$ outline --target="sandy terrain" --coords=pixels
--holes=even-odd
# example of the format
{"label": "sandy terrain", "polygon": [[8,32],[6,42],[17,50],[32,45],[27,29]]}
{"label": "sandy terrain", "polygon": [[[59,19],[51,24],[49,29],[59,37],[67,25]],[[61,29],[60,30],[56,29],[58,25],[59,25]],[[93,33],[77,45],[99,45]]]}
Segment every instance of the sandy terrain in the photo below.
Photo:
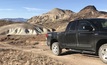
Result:
{"label": "sandy terrain", "polygon": [[[51,51],[48,46],[46,46],[45,42],[45,38],[41,37],[41,36],[37,38],[37,39],[33,37],[29,37],[29,41],[30,39],[29,44],[25,44],[28,43],[28,41],[26,42],[24,39],[28,37],[23,37],[17,36],[13,38],[13,36],[8,37],[8,38],[3,36],[0,41],[0,65],[107,65],[105,64],[98,58],[99,57],[91,54],[82,54],[70,51],[63,50],[63,52],[61,56],[55,56]],[[34,44],[34,40],[38,41],[36,40],[40,38],[44,38],[42,40],[38,40],[40,41],[35,43]],[[19,42],[12,41],[14,42],[10,43],[9,41],[10,39],[10,41],[14,40],[19,41]],[[32,42],[33,40],[33,43],[30,44],[30,40]],[[20,41],[20,39],[22,43],[20,45]],[[5,41],[2,40],[5,39]],[[43,42],[40,42],[41,41]]]}

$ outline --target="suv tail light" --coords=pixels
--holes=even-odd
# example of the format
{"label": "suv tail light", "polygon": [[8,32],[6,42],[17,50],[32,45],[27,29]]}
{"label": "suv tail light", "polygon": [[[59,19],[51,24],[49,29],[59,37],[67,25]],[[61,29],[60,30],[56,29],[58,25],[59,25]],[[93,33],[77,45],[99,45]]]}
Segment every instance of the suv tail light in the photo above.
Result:
{"label": "suv tail light", "polygon": [[48,34],[46,34],[46,37],[48,37]]}

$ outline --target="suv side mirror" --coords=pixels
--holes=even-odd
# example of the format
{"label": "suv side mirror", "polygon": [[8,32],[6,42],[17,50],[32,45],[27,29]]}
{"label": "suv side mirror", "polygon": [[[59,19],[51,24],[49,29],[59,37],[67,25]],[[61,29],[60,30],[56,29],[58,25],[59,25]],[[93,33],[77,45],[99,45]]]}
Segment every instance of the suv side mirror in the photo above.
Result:
{"label": "suv side mirror", "polygon": [[83,30],[92,31],[94,29],[90,26],[83,26]]}

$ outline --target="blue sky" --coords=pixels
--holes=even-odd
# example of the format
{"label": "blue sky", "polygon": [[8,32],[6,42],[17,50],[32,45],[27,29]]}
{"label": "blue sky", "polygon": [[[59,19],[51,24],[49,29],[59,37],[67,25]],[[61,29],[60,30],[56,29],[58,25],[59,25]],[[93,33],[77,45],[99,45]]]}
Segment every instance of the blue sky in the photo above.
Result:
{"label": "blue sky", "polygon": [[45,13],[53,9],[54,8],[58,8],[71,10],[75,12],[77,12],[81,10],[83,8],[88,5],[93,5],[99,10],[107,11],[107,0],[98,0],[100,1],[96,0],[0,0],[0,18],[31,18],[31,17]]}

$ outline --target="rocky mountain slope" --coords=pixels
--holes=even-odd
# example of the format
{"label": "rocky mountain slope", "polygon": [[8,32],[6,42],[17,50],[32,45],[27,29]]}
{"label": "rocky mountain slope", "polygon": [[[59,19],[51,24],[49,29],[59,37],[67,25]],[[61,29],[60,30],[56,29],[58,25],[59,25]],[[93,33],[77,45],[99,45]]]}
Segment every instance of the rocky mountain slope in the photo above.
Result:
{"label": "rocky mountain slope", "polygon": [[54,22],[62,20],[69,20],[70,19],[70,15],[71,16],[75,13],[69,10],[64,10],[56,8],[52,10],[46,13],[39,16],[35,16],[28,20],[28,22],[33,23],[38,23],[42,24],[45,23]]}
{"label": "rocky mountain slope", "polygon": [[28,20],[28,23],[34,24],[38,24],[44,27],[53,29],[53,28],[57,30],[57,31],[61,31],[65,29],[68,22],[69,22],[76,19],[91,18],[107,18],[107,12],[99,11],[97,10],[95,6],[91,5],[90,5],[88,6],[87,6],[81,10],[77,13],[74,12],[70,10],[64,10],[57,8],[54,9],[50,11],[39,16],[35,16]]}

